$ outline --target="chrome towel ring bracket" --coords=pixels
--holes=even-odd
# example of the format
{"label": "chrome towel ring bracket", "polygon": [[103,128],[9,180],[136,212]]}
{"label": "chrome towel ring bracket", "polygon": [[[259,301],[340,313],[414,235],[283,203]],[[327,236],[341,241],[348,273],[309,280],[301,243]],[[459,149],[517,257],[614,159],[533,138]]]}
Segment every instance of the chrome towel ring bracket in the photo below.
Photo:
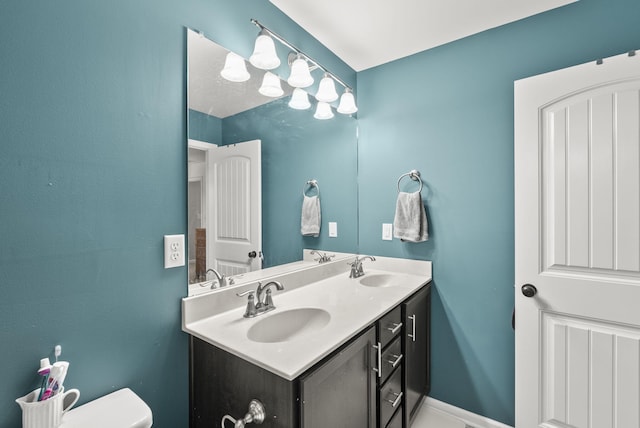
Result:
{"label": "chrome towel ring bracket", "polygon": [[320,192],[319,185],[317,181],[318,180],[313,179],[308,181],[307,181],[303,187],[303,193],[302,191],[303,196],[308,196],[307,192],[311,191],[311,189],[315,187],[317,192],[317,196],[319,196]]}
{"label": "chrome towel ring bracket", "polygon": [[398,180],[397,185],[398,192],[401,192],[400,188],[400,184],[401,180],[405,177],[407,177],[411,178],[411,180],[415,181],[419,181],[420,185],[418,192],[421,192],[423,188],[423,183],[421,179],[420,173],[419,171],[414,169],[407,173],[401,175]]}

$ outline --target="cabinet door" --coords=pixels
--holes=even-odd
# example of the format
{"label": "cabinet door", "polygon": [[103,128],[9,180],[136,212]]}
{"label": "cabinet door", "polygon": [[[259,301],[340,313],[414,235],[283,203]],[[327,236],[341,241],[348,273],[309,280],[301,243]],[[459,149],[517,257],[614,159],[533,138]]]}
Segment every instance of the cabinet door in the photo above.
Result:
{"label": "cabinet door", "polygon": [[405,367],[405,426],[409,427],[417,411],[423,397],[428,393],[430,381],[430,319],[430,286],[427,286],[403,303],[403,317],[405,325],[404,345]]}
{"label": "cabinet door", "polygon": [[375,428],[376,420],[375,416],[376,394],[376,374],[371,368],[375,362],[373,346],[376,338],[375,327],[371,327],[365,332],[323,365],[301,378],[301,419],[303,428],[319,428],[338,427],[361,428]]}

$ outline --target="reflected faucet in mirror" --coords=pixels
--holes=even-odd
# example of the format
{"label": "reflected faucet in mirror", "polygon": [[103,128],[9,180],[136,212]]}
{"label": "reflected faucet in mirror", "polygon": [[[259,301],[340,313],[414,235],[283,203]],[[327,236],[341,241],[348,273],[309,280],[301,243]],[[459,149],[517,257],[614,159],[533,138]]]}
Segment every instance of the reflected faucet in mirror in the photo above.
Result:
{"label": "reflected faucet in mirror", "polygon": [[234,280],[235,279],[226,277],[224,274],[220,274],[216,269],[210,268],[206,271],[207,278],[210,272],[214,274],[216,278],[216,279],[213,280],[211,285],[211,289],[214,289],[220,287],[224,287],[228,285],[232,285],[234,284]]}
{"label": "reflected faucet in mirror", "polygon": [[327,255],[327,253],[315,250],[313,250],[309,253],[312,255],[316,254],[320,256],[319,258],[315,259],[313,259],[317,261],[321,264],[326,262],[330,262],[333,257],[335,257],[335,254],[329,255]]}

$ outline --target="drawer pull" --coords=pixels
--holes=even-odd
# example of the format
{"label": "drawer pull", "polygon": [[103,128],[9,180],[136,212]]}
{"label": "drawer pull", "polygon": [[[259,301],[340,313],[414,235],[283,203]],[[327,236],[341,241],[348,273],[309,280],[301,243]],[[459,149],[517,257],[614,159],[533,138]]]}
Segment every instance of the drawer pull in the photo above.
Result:
{"label": "drawer pull", "polygon": [[412,340],[414,343],[416,340],[416,315],[414,314],[410,316],[409,315],[408,319],[412,320],[412,333],[408,335]]}
{"label": "drawer pull", "polygon": [[378,343],[372,347],[377,350],[377,367],[373,367],[373,371],[377,372],[378,377],[381,378],[382,376],[382,347],[380,342],[376,342]]}
{"label": "drawer pull", "polygon": [[402,360],[403,356],[402,354],[399,355],[391,354],[391,357],[395,358],[395,361],[390,360],[386,361],[392,365],[392,368],[395,368],[400,361]]}
{"label": "drawer pull", "polygon": [[393,327],[387,327],[387,331],[388,330],[393,334],[395,335],[403,325],[402,323],[393,323]]}
{"label": "drawer pull", "polygon": [[403,395],[403,393],[402,392],[398,393],[392,392],[391,394],[395,395],[396,396],[395,399],[387,399],[386,401],[392,404],[392,407],[395,408],[400,402]]}

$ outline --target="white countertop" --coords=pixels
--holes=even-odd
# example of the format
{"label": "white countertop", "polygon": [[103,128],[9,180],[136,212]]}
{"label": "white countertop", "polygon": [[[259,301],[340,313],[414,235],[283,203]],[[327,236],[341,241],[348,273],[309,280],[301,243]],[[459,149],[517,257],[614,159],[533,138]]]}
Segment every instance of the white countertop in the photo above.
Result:
{"label": "white countertop", "polygon": [[[190,309],[189,304],[197,304],[194,297],[183,299],[183,331],[229,352],[288,380],[293,380],[305,371],[416,291],[431,280],[431,262],[379,257],[375,263],[364,262],[365,277],[350,280],[348,270],[287,291],[287,278],[283,278],[284,291],[273,291],[273,301],[277,309],[253,318],[244,318],[246,298],[234,300],[238,306],[221,312],[207,314],[201,308],[197,311],[199,315],[194,317],[187,313]],[[317,308],[326,310],[331,316],[327,325],[311,334],[284,342],[268,343],[255,342],[247,338],[247,332],[252,325],[268,317],[295,308]],[[383,287],[364,286],[359,283],[362,278],[383,273],[393,273],[394,285]],[[229,290],[235,293],[244,290]]]}

